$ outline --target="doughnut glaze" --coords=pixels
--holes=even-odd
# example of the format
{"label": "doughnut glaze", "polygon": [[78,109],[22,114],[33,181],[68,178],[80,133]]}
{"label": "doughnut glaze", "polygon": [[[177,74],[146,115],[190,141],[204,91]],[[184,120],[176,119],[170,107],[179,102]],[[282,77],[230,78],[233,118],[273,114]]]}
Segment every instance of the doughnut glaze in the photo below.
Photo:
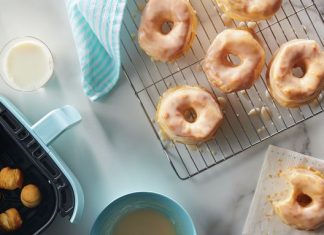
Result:
{"label": "doughnut glaze", "polygon": [[[143,12],[139,29],[138,36],[139,43],[141,47],[152,59],[164,62],[168,62],[176,60],[189,50],[196,34],[197,22],[196,13],[188,0],[150,0],[147,4]],[[168,23],[172,25],[172,27],[170,31],[166,33],[162,30],[164,23]]]}
{"label": "doughnut glaze", "polygon": [[198,144],[206,141],[214,137],[218,128],[221,124],[223,119],[223,114],[215,98],[207,91],[199,87],[183,86],[172,88],[166,91],[161,98],[159,103],[156,115],[156,120],[163,133],[168,139],[187,144]]}

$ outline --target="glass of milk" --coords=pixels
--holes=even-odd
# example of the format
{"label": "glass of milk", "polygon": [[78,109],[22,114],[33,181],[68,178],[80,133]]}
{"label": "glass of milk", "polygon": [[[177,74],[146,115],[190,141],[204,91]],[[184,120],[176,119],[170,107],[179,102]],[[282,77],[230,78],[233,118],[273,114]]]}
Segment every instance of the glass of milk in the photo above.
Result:
{"label": "glass of milk", "polygon": [[14,39],[7,43],[0,54],[0,74],[8,85],[13,88],[20,91],[34,91],[44,86],[53,75],[54,68],[53,57],[48,47],[39,39],[32,37],[23,37]]}

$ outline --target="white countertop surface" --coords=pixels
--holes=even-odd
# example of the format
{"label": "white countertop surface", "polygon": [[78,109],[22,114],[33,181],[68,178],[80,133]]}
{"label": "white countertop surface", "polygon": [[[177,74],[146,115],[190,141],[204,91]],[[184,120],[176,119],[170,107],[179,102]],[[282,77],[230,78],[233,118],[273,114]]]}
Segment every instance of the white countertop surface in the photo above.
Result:
{"label": "white countertop surface", "polygon": [[82,220],[79,224],[70,224],[68,219],[58,216],[44,234],[84,235],[89,234],[91,227],[99,213],[115,198],[134,191],[152,191],[165,194],[180,202],[191,214],[199,235],[228,235],[241,233],[247,214],[267,147],[272,144],[284,147],[324,159],[323,140],[324,136],[323,113],[316,117],[261,144],[190,180],[184,181],[179,180],[169,165],[136,97],[127,80],[122,78],[113,92],[98,102],[92,103],[84,96],[80,82],[80,70],[74,43],[67,16],[64,1],[42,0],[0,0],[0,48],[11,38],[29,35],[42,39],[52,50],[55,61],[55,78],[50,81],[45,88],[36,92],[24,93],[14,91],[0,79],[0,94],[9,98],[33,123],[52,109],[68,104],[75,106],[80,112],[83,118],[82,123],[62,135],[54,144],[56,150],[79,179],[85,194],[85,208]]}

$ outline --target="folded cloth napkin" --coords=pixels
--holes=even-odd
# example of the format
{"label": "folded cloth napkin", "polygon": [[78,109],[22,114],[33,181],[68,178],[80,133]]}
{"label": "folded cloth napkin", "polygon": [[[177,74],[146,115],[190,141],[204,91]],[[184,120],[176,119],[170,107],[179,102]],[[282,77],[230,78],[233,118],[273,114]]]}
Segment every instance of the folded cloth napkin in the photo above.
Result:
{"label": "folded cloth napkin", "polygon": [[93,101],[106,94],[114,87],[119,78],[121,61],[120,60],[120,30],[122,22],[123,14],[127,0],[66,0],[67,8],[79,58],[82,72],[82,85],[87,96]]}

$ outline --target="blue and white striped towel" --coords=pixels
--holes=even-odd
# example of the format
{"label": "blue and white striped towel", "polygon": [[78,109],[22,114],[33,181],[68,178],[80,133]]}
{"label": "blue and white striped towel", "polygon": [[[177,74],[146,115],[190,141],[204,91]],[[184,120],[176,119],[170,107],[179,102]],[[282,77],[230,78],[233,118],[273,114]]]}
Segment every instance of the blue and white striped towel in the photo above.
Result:
{"label": "blue and white striped towel", "polygon": [[83,77],[82,78],[82,85],[87,96],[93,101],[106,94],[111,90],[119,79],[120,69],[120,31],[124,10],[127,0],[66,0],[68,12],[72,29],[74,35]]}

